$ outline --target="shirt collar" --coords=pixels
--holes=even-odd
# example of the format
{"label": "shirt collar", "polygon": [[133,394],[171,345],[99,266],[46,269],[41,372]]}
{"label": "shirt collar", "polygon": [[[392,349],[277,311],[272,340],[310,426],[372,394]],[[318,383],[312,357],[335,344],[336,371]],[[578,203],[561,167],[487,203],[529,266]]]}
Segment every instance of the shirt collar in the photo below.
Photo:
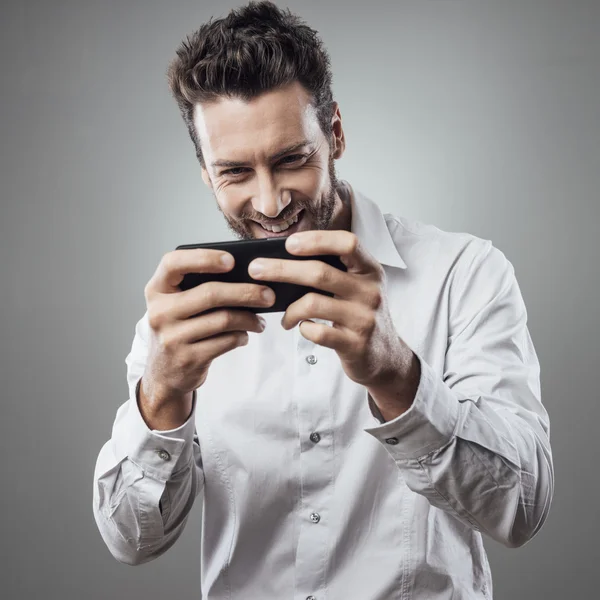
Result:
{"label": "shirt collar", "polygon": [[351,230],[358,238],[367,250],[380,264],[401,268],[407,268],[406,264],[400,255],[388,228],[384,217],[378,205],[359,191],[354,189],[347,181],[340,181],[348,190],[351,202]]}

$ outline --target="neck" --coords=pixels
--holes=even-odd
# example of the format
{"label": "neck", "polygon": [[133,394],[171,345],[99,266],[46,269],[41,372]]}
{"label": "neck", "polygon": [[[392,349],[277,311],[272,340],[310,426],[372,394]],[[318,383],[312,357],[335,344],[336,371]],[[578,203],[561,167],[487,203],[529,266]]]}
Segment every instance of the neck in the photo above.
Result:
{"label": "neck", "polygon": [[350,194],[346,185],[342,182],[340,182],[336,190],[336,210],[333,217],[330,229],[335,230],[342,230],[351,231],[352,214]]}

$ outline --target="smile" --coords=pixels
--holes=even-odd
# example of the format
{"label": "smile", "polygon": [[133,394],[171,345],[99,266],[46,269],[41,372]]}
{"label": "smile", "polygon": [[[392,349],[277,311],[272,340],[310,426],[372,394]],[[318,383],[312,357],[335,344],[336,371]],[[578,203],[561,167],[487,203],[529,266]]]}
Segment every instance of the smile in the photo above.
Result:
{"label": "smile", "polygon": [[298,227],[298,223],[302,221],[304,209],[298,213],[291,218],[275,225],[269,225],[258,223],[263,231],[273,234],[266,237],[272,237],[282,233],[290,234],[294,232]]}

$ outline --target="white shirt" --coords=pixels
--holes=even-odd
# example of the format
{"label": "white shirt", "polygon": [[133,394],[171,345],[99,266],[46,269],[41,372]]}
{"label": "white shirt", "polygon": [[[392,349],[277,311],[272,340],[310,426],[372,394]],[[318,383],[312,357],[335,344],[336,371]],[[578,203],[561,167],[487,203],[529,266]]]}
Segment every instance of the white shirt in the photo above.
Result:
{"label": "white shirt", "polygon": [[483,533],[511,548],[529,541],[547,517],[554,485],[548,417],[540,398],[539,364],[526,323],[527,313],[511,262],[491,242],[466,233],[447,232],[414,220],[382,213],[376,204],[351,187],[352,230],[386,270],[389,309],[397,332],[419,357],[422,374],[413,406],[400,417],[384,423],[365,390],[346,376],[334,351],[302,338],[298,326],[286,332],[279,324],[284,313],[265,313],[266,331],[250,334],[249,343],[215,359],[204,384],[194,392],[193,414],[183,426],[169,431],[150,430],[141,417],[136,400],[137,386],[145,368],[149,330],[146,312],[137,323],[131,351],[126,358],[129,398],[118,408],[111,437],[100,450],[94,475],[93,508],[98,528],[112,555],[121,562],[140,565],[168,551],[181,533],[196,496],[203,494],[201,579],[202,599],[387,600],[492,599],[492,579],[482,540]]}

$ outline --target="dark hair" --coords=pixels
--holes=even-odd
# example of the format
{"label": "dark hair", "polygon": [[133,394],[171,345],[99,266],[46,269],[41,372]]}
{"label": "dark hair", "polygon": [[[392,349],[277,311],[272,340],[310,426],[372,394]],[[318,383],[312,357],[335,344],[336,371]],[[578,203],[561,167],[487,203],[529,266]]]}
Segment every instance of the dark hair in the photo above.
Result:
{"label": "dark hair", "polygon": [[183,41],[176,52],[177,56],[170,64],[167,73],[169,87],[178,105],[195,147],[200,164],[204,166],[199,137],[193,123],[193,110],[197,102],[208,102],[223,97],[238,97],[246,100],[298,80],[311,95],[321,129],[330,138],[333,112],[330,59],[316,31],[307,26],[300,18],[268,1],[249,2],[246,6],[231,11],[226,17],[215,20],[211,19]]}

